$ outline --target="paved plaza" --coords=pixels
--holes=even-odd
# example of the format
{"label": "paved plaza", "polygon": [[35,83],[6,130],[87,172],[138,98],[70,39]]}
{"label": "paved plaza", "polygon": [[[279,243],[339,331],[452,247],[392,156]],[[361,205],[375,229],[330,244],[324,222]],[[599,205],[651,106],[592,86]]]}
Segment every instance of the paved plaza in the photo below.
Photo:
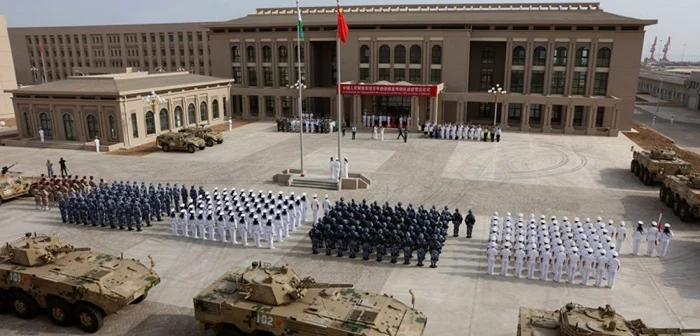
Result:
{"label": "paved plaza", "polygon": [[[317,281],[352,283],[360,290],[384,292],[410,304],[409,288],[416,294],[416,308],[428,314],[428,324],[425,335],[515,335],[520,305],[554,310],[571,301],[596,307],[610,302],[624,317],[641,318],[650,326],[700,328],[700,225],[680,223],[670,211],[665,214],[675,233],[666,258],[630,257],[631,238],[624,243],[621,268],[613,289],[486,275],[486,240],[489,217],[493,211],[555,216],[625,220],[630,231],[637,220],[655,221],[659,211],[658,188],[644,186],[629,171],[632,142],[623,136],[614,138],[511,133],[505,132],[500,143],[491,143],[422,139],[413,132],[406,143],[396,139],[396,132],[387,130],[386,141],[370,140],[370,134],[360,134],[354,142],[349,131],[343,139],[343,155],[350,160],[350,171],[364,173],[373,181],[370,190],[331,192],[323,190],[293,189],[297,193],[349,199],[420,205],[457,208],[464,214],[471,208],[477,217],[474,239],[448,237],[437,269],[424,268],[311,254],[307,225],[271,250],[169,236],[169,223],[159,224],[140,233],[63,224],[57,211],[35,211],[32,198],[11,201],[0,206],[0,243],[18,238],[26,232],[57,233],[69,243],[141,260],[147,264],[149,254],[154,256],[162,282],[152,290],[147,300],[107,318],[99,335],[213,335],[200,329],[193,316],[192,297],[229,268],[248,265],[256,259],[291,266],[303,276],[314,276]],[[0,147],[0,164],[18,163],[14,169],[30,174],[41,174],[47,159],[66,158],[71,173],[113,180],[149,181],[236,188],[292,191],[272,183],[270,178],[280,170],[299,167],[299,134],[275,132],[274,123],[252,123],[226,133],[224,144],[194,154],[158,152],[139,157],[111,155],[81,151]],[[328,158],[337,155],[336,134],[309,134],[304,136],[306,169],[310,176],[328,176]],[[0,316],[0,335],[37,335],[82,334],[78,328],[56,328],[43,313],[36,321],[26,321],[10,316]]]}

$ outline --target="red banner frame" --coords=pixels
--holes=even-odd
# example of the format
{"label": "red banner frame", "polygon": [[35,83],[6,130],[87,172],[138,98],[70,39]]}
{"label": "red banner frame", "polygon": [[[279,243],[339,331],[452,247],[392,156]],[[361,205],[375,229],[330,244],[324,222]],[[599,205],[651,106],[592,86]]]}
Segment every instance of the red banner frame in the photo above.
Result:
{"label": "red banner frame", "polygon": [[393,85],[371,84],[341,84],[341,95],[362,95],[385,96],[404,96],[427,97],[436,97],[438,93],[438,87],[434,85]]}

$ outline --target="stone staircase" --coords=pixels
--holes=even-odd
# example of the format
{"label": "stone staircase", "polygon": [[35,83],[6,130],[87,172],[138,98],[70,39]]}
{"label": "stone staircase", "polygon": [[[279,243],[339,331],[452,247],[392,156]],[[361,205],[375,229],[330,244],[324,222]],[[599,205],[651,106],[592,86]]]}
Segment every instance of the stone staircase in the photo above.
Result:
{"label": "stone staircase", "polygon": [[291,187],[311,188],[315,189],[338,190],[338,182],[328,179],[321,178],[301,177],[294,177],[291,183]]}

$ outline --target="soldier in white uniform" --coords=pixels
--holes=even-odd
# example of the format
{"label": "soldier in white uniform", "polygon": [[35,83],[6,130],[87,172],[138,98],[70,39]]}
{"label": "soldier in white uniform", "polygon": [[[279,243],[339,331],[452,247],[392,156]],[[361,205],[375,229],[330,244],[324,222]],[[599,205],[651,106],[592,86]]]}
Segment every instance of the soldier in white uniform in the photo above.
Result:
{"label": "soldier in white uniform", "polygon": [[313,197],[311,204],[312,214],[312,218],[313,220],[312,225],[315,226],[318,220],[319,203],[317,197],[318,196],[314,194]]}
{"label": "soldier in white uniform", "polygon": [[237,226],[237,222],[238,222],[234,212],[230,211],[232,212],[229,212],[228,225],[227,227],[228,233],[231,238],[231,243],[234,244],[238,244],[236,237]]}
{"label": "soldier in white uniform", "polygon": [[498,254],[498,252],[495,247],[497,245],[493,244],[488,248],[487,253],[487,265],[488,263],[487,270],[487,274],[492,276],[496,257]]}
{"label": "soldier in white uniform", "polygon": [[362,125],[365,127],[367,127],[367,117],[366,113],[363,113],[362,118]]}
{"label": "soldier in white uniform", "polygon": [[638,255],[639,250],[641,243],[642,238],[644,237],[646,232],[645,231],[643,227],[643,223],[642,221],[638,221],[637,226],[632,235],[633,241],[633,249],[631,254],[634,255]]}
{"label": "soldier in white uniform", "polygon": [[524,245],[522,244],[518,244],[518,248],[516,252],[515,253],[515,277],[517,278],[521,278],[523,264],[527,254],[526,253],[524,249]]}
{"label": "soldier in white uniform", "polygon": [[607,267],[607,285],[610,289],[611,288],[613,287],[615,278],[617,273],[620,268],[620,261],[618,258],[618,252],[613,252],[612,257],[608,260]]}
{"label": "soldier in white uniform", "polygon": [[327,216],[329,212],[331,207],[330,208],[330,203],[328,199],[328,195],[325,195],[325,198],[322,205],[324,213],[324,217],[326,214]]}
{"label": "soldier in white uniform", "polygon": [[244,213],[241,213],[239,218],[238,225],[238,230],[241,238],[241,242],[243,246],[248,246],[247,236],[248,234],[248,227],[249,223]]}
{"label": "soldier in white uniform", "polygon": [[602,287],[603,283],[602,284],[603,279],[607,274],[607,265],[608,259],[604,250],[600,250],[602,251],[599,251],[600,256],[596,259],[596,279],[595,286],[598,287]]}
{"label": "soldier in white uniform", "polygon": [[625,227],[625,222],[621,221],[618,228],[615,231],[614,236],[616,240],[616,250],[617,252],[621,252],[622,246],[623,243],[626,238],[627,231]]}
{"label": "soldier in white uniform", "polygon": [[385,128],[382,126],[380,129],[380,141],[384,141],[384,134]]}
{"label": "soldier in white uniform", "polygon": [[481,140],[482,134],[482,130],[481,125],[478,125],[476,129],[475,136],[473,139],[475,141],[479,141],[480,138]]}
{"label": "soldier in white uniform", "polygon": [[665,225],[664,223],[664,229],[659,234],[659,244],[657,253],[658,257],[665,257],[667,252],[668,247],[670,240],[675,236],[670,228],[670,224],[666,223]]}
{"label": "soldier in white uniform", "polygon": [[176,236],[179,235],[178,230],[179,225],[178,218],[175,212],[175,209],[173,208],[170,213],[171,221],[171,233]]}
{"label": "soldier in white uniform", "polygon": [[594,252],[592,248],[587,248],[587,254],[583,258],[581,276],[582,277],[581,284],[586,286],[588,281],[590,277],[590,273],[595,265],[596,259]]}
{"label": "soldier in white uniform", "polygon": [[284,237],[289,237],[289,232],[290,218],[289,213],[287,209],[283,209],[281,215],[282,225],[283,229]]}
{"label": "soldier in white uniform", "polygon": [[329,168],[329,177],[330,179],[334,179],[335,173],[335,167],[334,158],[332,157],[330,157]]}
{"label": "soldier in white uniform", "polygon": [[268,244],[268,249],[273,249],[275,248],[273,244],[274,240],[274,227],[271,219],[268,219],[266,223],[265,230],[264,235],[265,233],[265,238]]}
{"label": "soldier in white uniform", "polygon": [[339,158],[336,158],[334,165],[334,169],[335,169],[334,173],[335,173],[334,179],[337,181],[339,180],[340,176],[340,163]]}
{"label": "soldier in white uniform", "polygon": [[550,247],[545,245],[544,250],[544,251],[540,253],[540,264],[541,278],[539,278],[543,281],[547,281],[549,270],[549,268],[551,264],[552,255],[550,251]]}
{"label": "soldier in white uniform", "polygon": [[576,272],[579,266],[580,261],[580,257],[578,254],[578,247],[572,247],[571,252],[567,259],[567,269],[568,283],[573,285],[574,281]]}
{"label": "soldier in white uniform", "polygon": [[510,260],[511,254],[512,254],[510,248],[511,248],[511,244],[507,242],[506,242],[503,247],[500,253],[501,261],[501,275],[503,276],[507,276],[508,268]]}
{"label": "soldier in white uniform", "polygon": [[376,125],[373,127],[373,131],[371,139],[375,139],[375,141],[378,137],[378,129]]}
{"label": "soldier in white uniform", "polygon": [[565,247],[559,247],[559,249],[558,250],[554,256],[554,265],[553,270],[554,276],[553,280],[556,282],[560,282],[563,271],[564,265],[566,261]]}
{"label": "soldier in white uniform", "polygon": [[260,247],[261,229],[260,223],[257,215],[254,215],[253,218],[252,224],[252,228],[251,228],[254,241],[255,247]]}
{"label": "soldier in white uniform", "polygon": [[197,217],[197,228],[198,234],[199,235],[195,234],[195,238],[199,238],[205,240],[206,240],[205,230],[206,222],[203,210],[199,210],[199,213]]}
{"label": "soldier in white uniform", "polygon": [[534,274],[536,270],[536,265],[539,258],[539,254],[536,247],[532,246],[529,251],[527,257],[528,257],[527,264],[528,279],[534,279]]}
{"label": "soldier in white uniform", "polygon": [[646,256],[651,257],[655,248],[655,245],[659,244],[658,243],[657,238],[658,240],[658,234],[659,232],[657,226],[657,222],[653,221],[651,226],[647,231],[646,237],[647,241],[647,251]]}
{"label": "soldier in white uniform", "polygon": [[275,214],[273,221],[273,230],[274,235],[279,242],[283,242],[284,240],[284,235],[282,221],[281,213],[278,211],[276,211]]}

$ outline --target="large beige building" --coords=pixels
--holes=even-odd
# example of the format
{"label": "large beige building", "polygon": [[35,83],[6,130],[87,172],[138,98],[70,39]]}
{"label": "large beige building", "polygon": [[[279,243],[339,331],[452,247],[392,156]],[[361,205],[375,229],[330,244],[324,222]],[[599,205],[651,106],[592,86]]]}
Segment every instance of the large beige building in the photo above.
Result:
{"label": "large beige building", "polygon": [[14,116],[13,112],[12,103],[10,99],[11,95],[12,94],[4,93],[4,90],[17,88],[17,84],[13,62],[13,58],[6,22],[6,17],[0,14],[0,118],[10,118]]}
{"label": "large beige building", "polygon": [[[15,89],[6,92],[12,93],[18,131],[20,139],[37,139],[39,130],[43,130],[46,140],[71,141],[83,143],[99,138],[102,145],[120,144],[116,147],[131,147],[154,141],[157,135],[164,132],[175,131],[185,126],[205,124],[210,125],[227,122],[230,80],[181,72],[165,73],[134,72],[108,75],[77,76],[49,83]],[[163,100],[156,102],[155,110],[150,101],[143,100],[154,92]]]}
{"label": "large beige building", "polygon": [[[343,6],[350,30],[347,42],[340,46],[344,120],[352,124],[359,124],[363,115],[387,114],[394,117],[410,115],[416,125],[426,121],[492,123],[495,115],[497,122],[512,130],[602,135],[615,135],[631,126],[645,27],[657,21],[630,18],[603,11],[598,3],[555,3],[551,4],[480,4]],[[46,68],[49,81],[74,74],[114,72],[128,66],[153,71],[177,69],[236,80],[230,94],[234,113],[239,117],[266,119],[297,115],[296,91],[289,88],[297,79],[297,69],[302,68],[302,81],[305,86],[302,110],[319,115],[336,116],[336,7],[309,7],[302,10],[306,38],[301,44],[301,59],[297,59],[297,16],[295,8],[264,8],[244,17],[225,22],[192,24],[25,28],[9,29],[19,84],[41,82]],[[487,90],[497,85],[509,92],[496,103]],[[46,47],[44,69],[38,51],[40,44]]]}

